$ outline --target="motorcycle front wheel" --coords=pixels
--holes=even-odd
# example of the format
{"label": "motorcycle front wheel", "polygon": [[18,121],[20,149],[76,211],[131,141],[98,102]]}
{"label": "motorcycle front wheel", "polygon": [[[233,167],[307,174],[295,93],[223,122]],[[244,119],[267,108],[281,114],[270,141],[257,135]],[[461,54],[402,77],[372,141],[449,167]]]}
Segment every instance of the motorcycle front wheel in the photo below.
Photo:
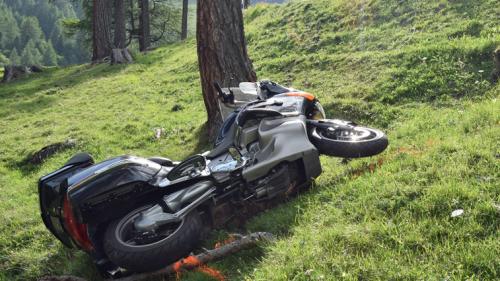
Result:
{"label": "motorcycle front wheel", "polygon": [[134,230],[134,221],[142,212],[151,206],[145,206],[131,212],[122,218],[111,223],[106,230],[103,244],[105,252],[110,260],[117,265],[128,270],[135,272],[146,272],[160,269],[187,256],[198,244],[203,225],[199,214],[196,210],[188,214],[179,222],[168,224],[160,227],[152,233],[139,233]]}
{"label": "motorcycle front wheel", "polygon": [[353,158],[366,157],[376,155],[384,151],[388,145],[388,141],[387,137],[383,132],[371,128],[358,126],[350,122],[339,120],[325,120],[312,128],[311,133],[311,140],[321,154],[332,156],[347,158]]}

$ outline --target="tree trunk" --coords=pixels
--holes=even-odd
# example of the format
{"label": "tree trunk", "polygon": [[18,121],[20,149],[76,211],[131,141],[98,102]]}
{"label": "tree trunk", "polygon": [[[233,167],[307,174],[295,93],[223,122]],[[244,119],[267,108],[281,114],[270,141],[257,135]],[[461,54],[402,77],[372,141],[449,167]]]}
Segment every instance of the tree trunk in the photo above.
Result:
{"label": "tree trunk", "polygon": [[185,40],[187,38],[188,30],[188,24],[189,0],[183,0],[182,17],[181,39],[181,40]]}
{"label": "tree trunk", "polygon": [[114,43],[114,47],[120,49],[122,49],[126,47],[126,25],[125,21],[126,19],[125,14],[126,12],[124,0],[115,0],[114,3],[114,14],[115,22]]}
{"label": "tree trunk", "polygon": [[217,103],[218,99],[217,93],[213,85],[215,81],[219,82],[224,87],[233,87],[238,86],[240,82],[247,81],[256,81],[257,77],[253,69],[252,63],[248,57],[244,33],[243,20],[241,5],[241,0],[228,0],[224,1],[212,0],[198,0],[197,13],[197,32],[198,56],[202,88],[203,95],[208,117],[208,134],[210,139],[215,138],[218,129],[222,121]]}
{"label": "tree trunk", "polygon": [[252,1],[248,0],[243,0],[243,8],[245,9],[249,7],[250,6],[250,2]]}
{"label": "tree trunk", "polygon": [[4,75],[2,81],[2,82],[6,83],[30,73],[31,72],[29,67],[23,66],[9,65],[5,65],[4,68]]}
{"label": "tree trunk", "polygon": [[498,83],[496,82],[500,81],[500,47],[498,47],[493,53],[494,70],[492,71],[491,76],[493,83]]}
{"label": "tree trunk", "polygon": [[132,63],[133,61],[133,59],[128,49],[126,48],[122,49],[113,49],[112,51],[111,60],[111,64],[115,64]]}
{"label": "tree trunk", "polygon": [[150,46],[151,41],[150,30],[150,17],[149,4],[149,0],[138,0],[140,10],[139,21],[139,47],[140,51],[146,51]]}
{"label": "tree trunk", "polygon": [[92,28],[93,57],[92,58],[93,61],[97,61],[103,59],[111,54],[111,20],[112,8],[110,4],[113,3],[108,0],[93,0]]}

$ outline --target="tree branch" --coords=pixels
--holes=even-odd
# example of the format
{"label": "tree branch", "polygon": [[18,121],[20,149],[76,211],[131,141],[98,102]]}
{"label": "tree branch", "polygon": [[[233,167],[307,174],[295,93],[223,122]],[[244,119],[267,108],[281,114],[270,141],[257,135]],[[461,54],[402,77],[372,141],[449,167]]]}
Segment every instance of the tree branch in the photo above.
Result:
{"label": "tree branch", "polygon": [[155,37],[151,39],[151,43],[154,43],[160,40],[161,40],[164,35],[166,31],[166,28],[167,22],[163,22],[161,29],[161,31],[160,35]]}
{"label": "tree branch", "polygon": [[[197,255],[193,255],[179,261],[163,269],[157,271],[146,273],[141,273],[126,277],[114,280],[115,281],[140,281],[150,279],[156,277],[164,277],[171,274],[195,269],[213,261],[218,260],[239,251],[253,247],[257,245],[257,243],[264,241],[269,242],[274,240],[275,238],[273,234],[265,232],[257,232],[245,236],[237,235],[233,236],[241,238],[211,250],[207,250],[203,253]],[[79,277],[69,276],[50,276],[48,277],[43,277],[37,281],[88,281]]]}
{"label": "tree branch", "polygon": [[265,241],[271,241],[275,239],[273,234],[265,232],[256,232],[224,245],[218,248],[207,251],[198,255],[189,257],[173,264],[164,269],[148,273],[142,273],[115,280],[118,281],[139,281],[148,279],[154,277],[160,277],[164,276],[185,270],[192,270],[209,262],[214,261],[235,253],[241,250],[255,246],[258,242]]}

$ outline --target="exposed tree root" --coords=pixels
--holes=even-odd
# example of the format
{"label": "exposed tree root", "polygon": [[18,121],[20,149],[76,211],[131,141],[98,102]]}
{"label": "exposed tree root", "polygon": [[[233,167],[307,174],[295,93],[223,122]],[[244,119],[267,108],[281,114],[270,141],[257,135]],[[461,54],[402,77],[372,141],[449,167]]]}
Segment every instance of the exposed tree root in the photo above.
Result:
{"label": "exposed tree root", "polygon": [[52,144],[45,147],[28,157],[28,162],[35,165],[41,164],[44,161],[59,151],[66,149],[75,147],[76,145],[76,140],[71,139],[65,140],[67,141]]}

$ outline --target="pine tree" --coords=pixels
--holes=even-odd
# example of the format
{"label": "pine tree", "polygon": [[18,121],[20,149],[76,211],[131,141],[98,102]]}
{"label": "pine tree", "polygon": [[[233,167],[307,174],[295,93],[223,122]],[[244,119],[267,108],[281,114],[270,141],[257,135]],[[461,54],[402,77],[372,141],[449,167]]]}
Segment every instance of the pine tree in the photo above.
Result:
{"label": "pine tree", "polygon": [[221,123],[218,101],[218,95],[213,85],[214,81],[218,81],[225,87],[237,87],[239,82],[248,81],[256,81],[257,77],[252,65],[252,63],[248,56],[244,32],[243,17],[240,1],[232,0],[228,1],[208,0],[198,0],[197,13],[197,43],[198,57],[202,87],[202,91],[207,112],[208,122],[207,120],[209,138],[213,139],[216,135]]}
{"label": "pine tree", "polygon": [[10,57],[9,55],[10,64],[16,65],[20,64],[20,58],[19,56],[16,48],[14,48],[11,52]]}
{"label": "pine tree", "polygon": [[[15,47],[17,56],[16,63],[21,64],[20,56],[26,47],[28,41],[34,40],[38,50],[41,55],[40,60],[43,64],[54,60],[50,48],[47,51],[47,44],[50,40],[52,48],[56,53],[58,62],[65,64],[77,63],[81,63],[89,60],[89,48],[85,31],[79,31],[72,36],[67,36],[67,30],[62,25],[65,20],[73,19],[73,22],[87,22],[85,15],[81,21],[78,18],[82,17],[91,0],[0,0],[0,52],[6,57],[10,57]],[[25,52],[26,57],[30,57],[29,52]],[[87,23],[88,31],[91,24]],[[108,2],[112,0],[104,0]]]}
{"label": "pine tree", "polygon": [[51,42],[47,42],[49,43],[47,44],[43,54],[43,64],[47,66],[56,66],[58,63],[58,57],[56,52],[55,51]]}
{"label": "pine tree", "polygon": [[189,7],[189,1],[187,0],[183,0],[182,14],[181,33],[181,40],[185,40],[187,38],[188,32],[188,25]]}
{"label": "pine tree", "polygon": [[24,65],[40,65],[42,60],[42,56],[40,52],[36,46],[35,42],[32,38],[32,40],[29,40],[22,52],[21,57],[21,63]]}
{"label": "pine tree", "polygon": [[114,0],[114,19],[115,23],[114,30],[114,48],[122,49],[126,47],[126,8],[124,0]]}
{"label": "pine tree", "polygon": [[150,20],[150,15],[149,0],[138,0],[138,5],[140,9],[139,20],[139,47],[140,51],[145,51],[150,47],[151,43]]}
{"label": "pine tree", "polygon": [[20,36],[20,31],[16,20],[11,10],[0,1],[0,50],[7,50],[13,48],[16,38]]}
{"label": "pine tree", "polygon": [[92,60],[97,61],[103,59],[111,54],[112,38],[111,32],[112,6],[112,1],[102,0],[93,0],[92,27],[92,33],[93,53]]}
{"label": "pine tree", "polygon": [[[24,18],[21,24],[21,44],[26,45],[30,40],[34,40],[36,42],[40,40],[44,40],[45,39],[37,18],[33,17],[27,17],[25,18]],[[24,46],[16,46],[20,48]]]}
{"label": "pine tree", "polygon": [[4,55],[0,53],[0,67],[2,67],[2,66],[10,64],[10,63],[9,59],[4,56]]}

